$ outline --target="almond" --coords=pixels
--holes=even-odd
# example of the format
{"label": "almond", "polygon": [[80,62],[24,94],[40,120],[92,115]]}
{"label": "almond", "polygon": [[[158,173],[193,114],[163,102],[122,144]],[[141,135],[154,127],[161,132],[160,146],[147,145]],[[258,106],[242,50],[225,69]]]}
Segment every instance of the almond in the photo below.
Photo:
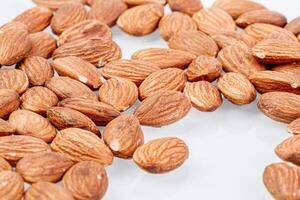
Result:
{"label": "almond", "polygon": [[12,112],[18,109],[20,103],[19,98],[19,97],[18,93],[13,90],[9,89],[0,89],[0,118],[7,118],[10,114]]}
{"label": "almond", "polygon": [[161,92],[158,92],[149,97],[142,102],[135,110],[134,114],[139,120],[142,125],[150,126],[159,127],[171,124],[178,121],[188,114],[191,108],[191,103],[187,97],[181,93],[176,91],[165,91]]}
{"label": "almond", "polygon": [[150,173],[157,173],[155,174],[165,173],[173,170],[181,166],[189,156],[189,151],[187,145],[180,139],[172,137],[163,138],[152,140],[145,144],[139,147],[135,152],[133,156],[134,162],[142,169]]}
{"label": "almond", "polygon": [[295,74],[299,76],[300,74],[300,63],[292,63],[290,64],[286,64],[278,65],[274,67],[271,68],[272,71],[286,72]]}
{"label": "almond", "polygon": [[131,35],[140,36],[146,35],[152,33],[156,29],[161,18],[164,14],[164,9],[163,5],[157,4],[143,4],[145,5],[140,5],[129,9],[127,10],[122,14],[120,16],[117,21],[117,25],[125,32]]}
{"label": "almond", "polygon": [[224,48],[233,44],[240,42],[244,42],[247,46],[252,47],[257,43],[256,39],[249,35],[245,33],[238,32],[232,31],[234,32],[225,32],[212,35],[210,36],[213,38],[220,48]]}
{"label": "almond", "polygon": [[5,159],[0,157],[0,172],[3,171],[12,171],[12,167],[11,166]]}
{"label": "almond", "polygon": [[294,19],[287,24],[284,28],[288,30],[296,35],[298,35],[300,32],[300,17],[298,17]]}
{"label": "almond", "polygon": [[28,87],[29,85],[29,81],[27,76],[23,71],[15,69],[1,69],[0,72],[0,89],[12,89],[19,93],[20,94],[24,92]]}
{"label": "almond", "polygon": [[144,4],[151,3],[162,4],[162,5],[166,4],[166,1],[168,0],[122,0],[127,4],[133,6]]}
{"label": "almond", "polygon": [[288,126],[288,132],[292,133],[293,134],[298,134],[296,135],[300,134],[300,118],[297,119],[291,122]]}
{"label": "almond", "polygon": [[172,11],[177,11],[185,13],[189,15],[192,15],[197,12],[203,8],[203,6],[201,2],[201,0],[168,0],[168,3]]}
{"label": "almond", "polygon": [[48,7],[49,8],[53,10],[55,10],[62,6],[63,4],[71,2],[77,2],[84,3],[87,1],[85,0],[33,0],[34,3],[40,6]]}
{"label": "almond", "polygon": [[0,172],[0,180],[1,184],[0,185],[0,195],[1,199],[6,200],[21,200],[24,190],[24,182],[22,178],[18,173],[10,171],[4,171]]}
{"label": "almond", "polygon": [[243,105],[248,104],[255,100],[256,98],[256,91],[254,87],[251,83],[243,74],[232,72],[223,75],[218,81],[218,88],[224,96],[227,99],[231,102],[237,105]]}
{"label": "almond", "polygon": [[283,160],[289,162],[291,162],[297,165],[300,165],[300,153],[299,149],[300,145],[300,136],[298,135],[294,136],[293,136],[285,140],[276,147],[275,151],[278,156],[279,157]]}
{"label": "almond", "polygon": [[32,45],[31,49],[29,53],[30,56],[39,56],[47,59],[51,57],[52,56],[52,52],[56,49],[56,41],[50,34],[43,32],[36,32],[38,33],[33,33],[29,35],[30,40]]}
{"label": "almond", "polygon": [[7,136],[12,134],[15,133],[16,129],[10,124],[6,121],[0,118],[0,136]]}
{"label": "almond", "polygon": [[61,131],[59,133],[54,140],[51,145],[51,147],[54,151],[62,153],[71,159],[76,162],[83,161],[87,161],[87,160],[100,162],[104,165],[111,165],[113,161],[113,155],[109,148],[107,147],[101,139],[91,132],[82,129],[74,128],[69,128]]}

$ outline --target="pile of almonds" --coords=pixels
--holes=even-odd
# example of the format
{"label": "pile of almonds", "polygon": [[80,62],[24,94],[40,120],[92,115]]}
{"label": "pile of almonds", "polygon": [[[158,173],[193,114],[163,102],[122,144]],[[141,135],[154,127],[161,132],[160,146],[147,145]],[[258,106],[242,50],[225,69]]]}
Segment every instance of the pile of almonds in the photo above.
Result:
{"label": "pile of almonds", "polygon": [[[44,199],[51,200],[94,200],[103,198],[108,186],[108,180],[105,168],[113,163],[114,156],[125,159],[132,159],[142,169],[150,173],[164,173],[175,169],[182,165],[189,155],[188,147],[180,138],[168,137],[145,142],[141,126],[161,127],[177,122],[188,114],[192,106],[202,112],[212,112],[222,105],[222,96],[234,104],[243,105],[253,102],[259,92],[258,108],[265,115],[277,121],[289,123],[288,131],[295,135],[277,145],[275,152],[284,161],[266,166],[263,178],[266,187],[276,200],[300,200],[300,115],[300,17],[288,23],[285,16],[253,1],[247,0],[217,0],[210,8],[204,8],[200,0],[140,0],[32,0],[37,6],[23,12],[10,22],[0,27],[0,65],[4,66],[0,72],[0,199],[15,200],[23,199],[30,200]],[[116,25],[129,35],[142,36],[152,33],[159,27],[161,36],[168,44],[169,48],[152,48],[137,50],[130,59],[122,59],[121,49],[113,40],[111,26]],[[138,101],[142,101],[132,114],[122,114]],[[167,2],[173,13],[164,16],[164,7]],[[50,25],[55,37],[43,31]],[[24,193],[24,182],[31,184],[28,190]],[[102,136],[97,126],[106,126]],[[54,184],[62,180],[62,186]]]}

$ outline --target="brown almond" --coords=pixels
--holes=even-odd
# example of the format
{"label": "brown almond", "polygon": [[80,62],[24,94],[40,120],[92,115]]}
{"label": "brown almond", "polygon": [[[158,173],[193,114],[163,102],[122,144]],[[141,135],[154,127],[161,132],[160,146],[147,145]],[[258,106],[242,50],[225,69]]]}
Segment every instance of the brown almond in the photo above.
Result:
{"label": "brown almond", "polygon": [[87,1],[85,0],[33,0],[34,3],[40,6],[48,7],[49,8],[53,10],[55,10],[61,7],[63,4],[73,2],[77,2],[84,3]]}
{"label": "brown almond", "polygon": [[166,4],[166,0],[122,0],[127,4],[133,6],[144,4],[153,3],[158,4],[162,4],[162,5]]}
{"label": "brown almond", "polygon": [[0,172],[5,171],[12,171],[12,167],[11,166],[5,159],[0,157]]}
{"label": "brown almond", "polygon": [[252,47],[257,43],[256,39],[249,35],[248,34],[234,31],[232,32],[225,32],[212,35],[210,36],[213,38],[220,48],[224,48],[238,42],[244,42],[247,46]]}
{"label": "brown almond", "polygon": [[31,49],[29,53],[29,56],[39,56],[47,59],[51,57],[53,52],[56,48],[56,40],[49,34],[45,32],[36,32],[38,33],[33,33],[29,35],[30,40],[32,45]]}
{"label": "brown almond", "polygon": [[0,195],[1,199],[6,200],[21,200],[24,190],[24,182],[22,178],[18,173],[10,171],[4,171],[0,172],[0,180],[1,184],[0,185]]}
{"label": "brown almond", "polygon": [[280,72],[291,73],[295,74],[300,75],[300,63],[290,63],[288,64],[277,65],[277,66],[271,68],[272,71],[276,71]]}
{"label": "brown almond", "polygon": [[12,89],[16,91],[16,92],[20,94],[24,92],[28,88],[29,84],[29,81],[27,76],[23,71],[16,69],[1,69],[0,72],[0,89]]}
{"label": "brown almond", "polygon": [[18,109],[20,103],[19,98],[19,97],[18,93],[11,89],[0,89],[0,118],[6,118],[14,111]]}
{"label": "brown almond", "polygon": [[293,136],[285,140],[276,147],[275,151],[278,157],[285,161],[295,163],[293,164],[300,165],[300,153],[299,149],[300,145],[300,136],[298,135],[294,136]]}
{"label": "brown almond", "polygon": [[176,11],[185,13],[192,16],[193,14],[197,12],[203,8],[203,6],[201,2],[201,0],[168,0],[168,3],[172,11]]}
{"label": "brown almond", "polygon": [[288,132],[289,132],[296,135],[300,134],[300,118],[297,119],[291,122],[288,126]]}
{"label": "brown almond", "polygon": [[7,136],[12,134],[16,132],[16,129],[8,122],[0,118],[0,136]]}
{"label": "brown almond", "polygon": [[298,17],[294,19],[287,24],[284,28],[288,30],[296,35],[298,35],[300,32],[300,17]]}

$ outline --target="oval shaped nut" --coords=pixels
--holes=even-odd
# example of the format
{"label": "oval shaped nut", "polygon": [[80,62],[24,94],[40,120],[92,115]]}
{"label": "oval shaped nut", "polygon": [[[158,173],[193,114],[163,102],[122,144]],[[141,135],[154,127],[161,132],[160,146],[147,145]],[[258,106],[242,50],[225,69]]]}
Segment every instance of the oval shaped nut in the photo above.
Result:
{"label": "oval shaped nut", "polygon": [[73,161],[62,154],[55,152],[45,152],[33,154],[26,156],[19,161],[16,166],[16,171],[23,177],[25,181],[30,183],[43,182],[45,181],[50,182],[55,182],[59,181],[67,170],[73,165]]}
{"label": "oval shaped nut", "polygon": [[165,0],[122,0],[127,4],[133,6],[135,6],[143,4],[152,3],[165,5],[167,1]]}
{"label": "oval shaped nut", "polygon": [[16,132],[16,130],[11,124],[4,120],[0,118],[0,136],[7,136],[12,134]]}
{"label": "oval shaped nut", "polygon": [[193,18],[197,25],[199,30],[205,33],[210,35],[226,31],[235,31],[236,29],[236,25],[234,21],[230,15],[226,12],[218,8],[206,8],[208,9],[203,9],[199,11],[193,15]]}
{"label": "oval shaped nut", "polygon": [[5,159],[0,157],[0,172],[5,171],[12,171],[12,167],[11,166]]}
{"label": "oval shaped nut", "polygon": [[157,92],[166,91],[182,91],[184,87],[187,80],[187,78],[183,70],[175,68],[170,68],[168,69],[163,69],[155,72],[149,75],[142,83],[139,87],[139,97],[142,101],[143,100]]}
{"label": "oval shaped nut", "polygon": [[0,195],[1,199],[14,200],[21,200],[24,190],[24,182],[22,178],[18,173],[10,171],[4,171],[0,172],[0,183],[1,181],[0,188]]}
{"label": "oval shaped nut", "polygon": [[219,50],[217,45],[214,40],[202,32],[196,30],[193,30],[189,31],[185,31],[173,36],[168,42],[168,44],[169,48],[174,49],[185,51],[186,51],[193,54],[197,56],[201,55],[216,56]]}
{"label": "oval shaped nut", "polygon": [[287,73],[292,73],[298,75],[300,75],[300,63],[290,63],[288,64],[277,65],[277,66],[271,68],[272,71],[275,71]]}
{"label": "oval shaped nut", "polygon": [[288,126],[288,132],[289,132],[296,135],[297,133],[297,135],[300,134],[300,118],[297,119],[291,122]]}
{"label": "oval shaped nut", "polygon": [[121,158],[131,158],[136,149],[144,143],[144,136],[139,122],[137,118],[133,115],[123,115],[116,118],[106,125],[103,135],[104,142],[105,142],[107,146],[111,149],[114,155]]}
{"label": "oval shaped nut", "polygon": [[188,52],[179,50],[163,48],[149,48],[145,49],[142,49],[137,51],[132,55],[132,59],[138,60],[142,60],[146,61],[151,62],[157,66],[162,69],[169,68],[178,68],[183,69],[191,63],[192,61],[196,56]]}
{"label": "oval shaped nut", "polygon": [[85,84],[90,87],[90,88],[95,89],[99,88],[102,84],[102,77],[100,73],[95,66],[84,60],[78,57],[72,56],[68,56],[70,57],[65,57],[56,59],[53,61],[52,66],[57,72],[60,76],[66,76],[79,81]]}
{"label": "oval shaped nut", "polygon": [[219,78],[217,86],[226,99],[227,99],[231,102],[237,105],[243,105],[248,104],[255,100],[256,98],[256,91],[254,87],[250,81],[242,74],[233,72],[232,72],[224,74],[222,77]]}
{"label": "oval shaped nut", "polygon": [[74,200],[74,199],[69,191],[63,187],[61,187],[53,183],[49,182],[38,182],[36,183],[31,185],[31,186],[26,192],[24,196],[24,200],[37,200],[35,199],[44,200]]}
{"label": "oval shaped nut", "polygon": [[161,20],[159,24],[160,34],[164,40],[168,41],[171,37],[180,33],[181,32],[191,30],[197,30],[197,26],[191,17],[183,13],[177,12],[172,12],[171,14],[164,16]]}
{"label": "oval shaped nut", "polygon": [[73,2],[77,2],[84,3],[87,1],[85,0],[33,0],[34,3],[40,6],[46,7],[52,9],[52,10],[56,10],[64,4],[66,3]]}
{"label": "oval shaped nut", "polygon": [[179,167],[188,159],[189,153],[188,146],[181,139],[173,137],[164,138],[152,140],[141,146],[134,152],[133,159],[136,164],[142,169],[150,173],[160,174],[168,172],[173,170]]}
{"label": "oval shaped nut", "polygon": [[33,33],[29,35],[30,40],[32,45],[31,49],[29,53],[29,56],[39,56],[47,59],[51,57],[52,56],[52,52],[56,49],[56,40],[49,34],[45,32],[36,32],[38,33]]}
{"label": "oval shaped nut", "polygon": [[95,124],[90,118],[78,111],[69,108],[59,107],[51,107],[51,108],[47,110],[47,116],[49,120],[53,125],[59,129],[72,128],[81,128],[92,132],[98,135],[100,132],[99,130]]}
{"label": "oval shaped nut", "polygon": [[127,5],[125,4],[123,0],[94,0],[91,6],[91,8],[89,14],[89,19],[95,19],[103,22],[110,26],[113,26],[120,15],[126,10],[127,10]]}
{"label": "oval shaped nut", "polygon": [[20,94],[24,92],[29,86],[29,81],[27,76],[22,70],[14,69],[1,69],[0,72],[0,89],[10,89],[14,90],[18,93]]}
{"label": "oval shaped nut", "polygon": [[163,17],[164,13],[164,9],[163,5],[157,4],[143,4],[145,5],[140,5],[129,9],[122,13],[120,16],[117,21],[117,25],[125,32],[131,35],[140,36],[146,35],[151,33],[156,30],[156,29],[161,18]]}
{"label": "oval shaped nut", "polygon": [[235,32],[228,32],[218,33],[210,36],[215,40],[215,41],[221,49],[231,45],[239,42],[243,42],[249,47],[253,47],[256,43],[257,42],[256,39],[249,35],[248,34],[234,31]]}
{"label": "oval shaped nut", "polygon": [[64,77],[60,76],[61,77],[53,77],[49,79],[46,83],[46,87],[54,92],[60,100],[67,98],[70,98],[75,97],[88,99],[97,100],[97,96],[96,95],[92,90],[82,83],[76,80],[72,79],[68,77]]}
{"label": "oval shaped nut", "polygon": [[133,82],[137,85],[140,85],[142,81],[146,79],[150,74],[158,70],[160,70],[160,68],[158,67],[153,63],[147,61],[135,60],[129,60],[123,59],[121,60],[117,60],[106,64],[102,70],[102,74],[106,79],[115,78],[122,78],[127,79]]}
{"label": "oval shaped nut", "polygon": [[221,64],[216,58],[207,56],[198,56],[197,58],[193,60],[193,61],[188,67],[187,72],[186,70],[187,79],[190,81],[197,81],[204,80],[210,82],[214,81],[215,80],[219,77],[220,77],[222,70],[222,66]]}
{"label": "oval shaped nut", "polygon": [[100,138],[93,133],[82,129],[74,128],[66,128],[68,129],[61,130],[51,144],[51,147],[54,151],[59,152],[76,162],[85,161],[89,160],[92,161],[96,161],[101,163],[106,166],[112,164],[113,160],[113,155],[109,148],[108,148]]}
{"label": "oval shaped nut", "polygon": [[119,111],[124,111],[128,109],[135,103],[138,98],[138,89],[136,85],[132,82],[128,80],[120,78],[111,78],[103,84],[103,85],[99,90],[99,97],[100,101],[108,104],[111,105]]}
{"label": "oval shaped nut", "polygon": [[280,158],[285,161],[295,163],[293,164],[300,165],[300,137],[299,135],[295,135],[295,136],[290,137],[282,142],[276,147],[275,152],[279,158]]}
{"label": "oval shaped nut", "polygon": [[168,3],[172,11],[176,11],[185,13],[192,16],[193,14],[197,12],[203,8],[203,6],[200,0],[168,0]]}
{"label": "oval shaped nut", "polygon": [[63,187],[70,191],[75,199],[81,200],[100,199],[104,196],[108,187],[108,180],[106,172],[104,168],[100,163],[93,161],[84,161],[75,165],[67,172],[63,178]]}
{"label": "oval shaped nut", "polygon": [[218,89],[210,83],[206,81],[198,81],[200,82],[188,83],[187,83],[184,89],[184,93],[190,100],[193,106],[200,111],[205,112],[210,112],[214,111],[221,106],[222,102],[222,97]]}
{"label": "oval shaped nut", "polygon": [[[18,93],[13,90],[9,89],[0,89],[0,118],[6,118],[14,111],[18,109],[20,103],[19,98],[19,97]],[[2,71],[1,69],[0,71]]]}
{"label": "oval shaped nut", "polygon": [[226,47],[221,50],[218,55],[218,59],[221,63],[223,67],[223,70],[227,72],[238,72],[243,74],[248,77],[253,74],[259,71],[266,70],[265,66],[257,62],[255,58],[252,54],[251,50],[248,46],[243,43],[240,42]]}
{"label": "oval shaped nut", "polygon": [[188,114],[191,108],[191,103],[185,95],[180,92],[174,91],[165,91],[161,92],[158,92],[154,94],[146,99],[138,106],[134,112],[134,114],[139,120],[142,126],[143,125],[157,127],[168,125],[178,121]]}
{"label": "oval shaped nut", "polygon": [[79,111],[87,116],[97,125],[105,125],[113,119],[119,116],[120,112],[115,108],[105,103],[94,100],[78,98],[68,98],[59,102],[59,106],[68,108]]}
{"label": "oval shaped nut", "polygon": [[257,104],[258,107],[262,113],[276,121],[282,122],[285,123],[289,123],[295,120],[300,117],[300,96],[292,93],[284,92],[269,92],[267,93],[262,94]]}
{"label": "oval shaped nut", "polygon": [[284,28],[288,30],[294,34],[297,35],[300,33],[300,17],[298,17],[294,19],[287,24]]}
{"label": "oval shaped nut", "polygon": [[38,6],[29,9],[18,15],[13,21],[21,22],[22,23],[27,26],[27,28],[30,33],[37,32],[44,30],[45,28],[49,26],[52,16],[52,11],[49,9],[45,7],[42,7]]}

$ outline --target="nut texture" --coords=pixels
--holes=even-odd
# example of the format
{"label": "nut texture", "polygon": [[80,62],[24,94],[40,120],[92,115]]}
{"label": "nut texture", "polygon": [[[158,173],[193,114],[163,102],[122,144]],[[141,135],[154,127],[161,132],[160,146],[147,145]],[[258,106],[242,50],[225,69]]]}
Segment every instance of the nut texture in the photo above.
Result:
{"label": "nut texture", "polygon": [[231,32],[226,32],[218,33],[210,36],[213,38],[220,48],[224,48],[238,42],[243,42],[249,47],[253,47],[256,43],[257,42],[256,39],[249,35],[245,33],[241,32],[229,31]]}
{"label": "nut texture", "polygon": [[40,6],[48,7],[49,8],[53,10],[55,10],[62,6],[63,4],[71,2],[77,2],[84,3],[87,1],[85,0],[33,0],[34,3]]}
{"label": "nut texture", "polygon": [[0,188],[0,195],[1,199],[6,200],[21,200],[24,189],[24,182],[22,178],[18,173],[10,171],[4,171],[0,172],[0,183],[1,181]]}
{"label": "nut texture", "polygon": [[285,140],[276,147],[275,151],[278,156],[279,157],[283,160],[289,162],[291,162],[297,165],[300,165],[300,156],[299,158],[300,152],[300,140],[299,135],[295,135],[297,136],[293,136]]}
{"label": "nut texture", "polygon": [[[16,132],[16,129],[8,122],[0,118],[0,136],[7,136],[12,134]],[[1,164],[1,160],[0,162]]]}
{"label": "nut texture", "polygon": [[293,134],[300,134],[300,120],[299,118],[291,122],[288,126],[288,132],[292,133]]}
{"label": "nut texture", "polygon": [[280,72],[291,73],[298,75],[300,74],[300,63],[290,63],[288,64],[277,65],[277,66],[271,68],[272,71],[276,71]]}
{"label": "nut texture", "polygon": [[19,97],[18,93],[13,90],[9,89],[0,89],[0,118],[7,118],[10,114],[12,112],[18,109],[20,103],[19,101]]}
{"label": "nut texture", "polygon": [[27,76],[23,71],[15,69],[1,69],[0,72],[0,89],[12,89],[19,93],[20,94],[24,92],[28,87],[29,85],[29,81]]}
{"label": "nut texture", "polygon": [[12,171],[12,167],[11,166],[4,158],[0,157],[0,172],[5,171]]}
{"label": "nut texture", "polygon": [[168,0],[168,3],[172,11],[177,11],[185,13],[189,15],[192,15],[203,8],[203,6],[200,0]]}
{"label": "nut texture", "polygon": [[38,33],[33,33],[29,35],[29,38],[32,45],[31,44],[31,49],[29,53],[29,56],[39,56],[47,59],[51,57],[53,52],[56,48],[56,40],[49,34],[45,32],[36,32]]}
{"label": "nut texture", "polygon": [[166,0],[122,0],[127,4],[133,6],[144,4],[151,3],[162,4],[162,5],[166,4]]}
{"label": "nut texture", "polygon": [[287,24],[284,28],[288,30],[296,35],[298,35],[300,32],[300,17],[298,17],[294,19]]}

